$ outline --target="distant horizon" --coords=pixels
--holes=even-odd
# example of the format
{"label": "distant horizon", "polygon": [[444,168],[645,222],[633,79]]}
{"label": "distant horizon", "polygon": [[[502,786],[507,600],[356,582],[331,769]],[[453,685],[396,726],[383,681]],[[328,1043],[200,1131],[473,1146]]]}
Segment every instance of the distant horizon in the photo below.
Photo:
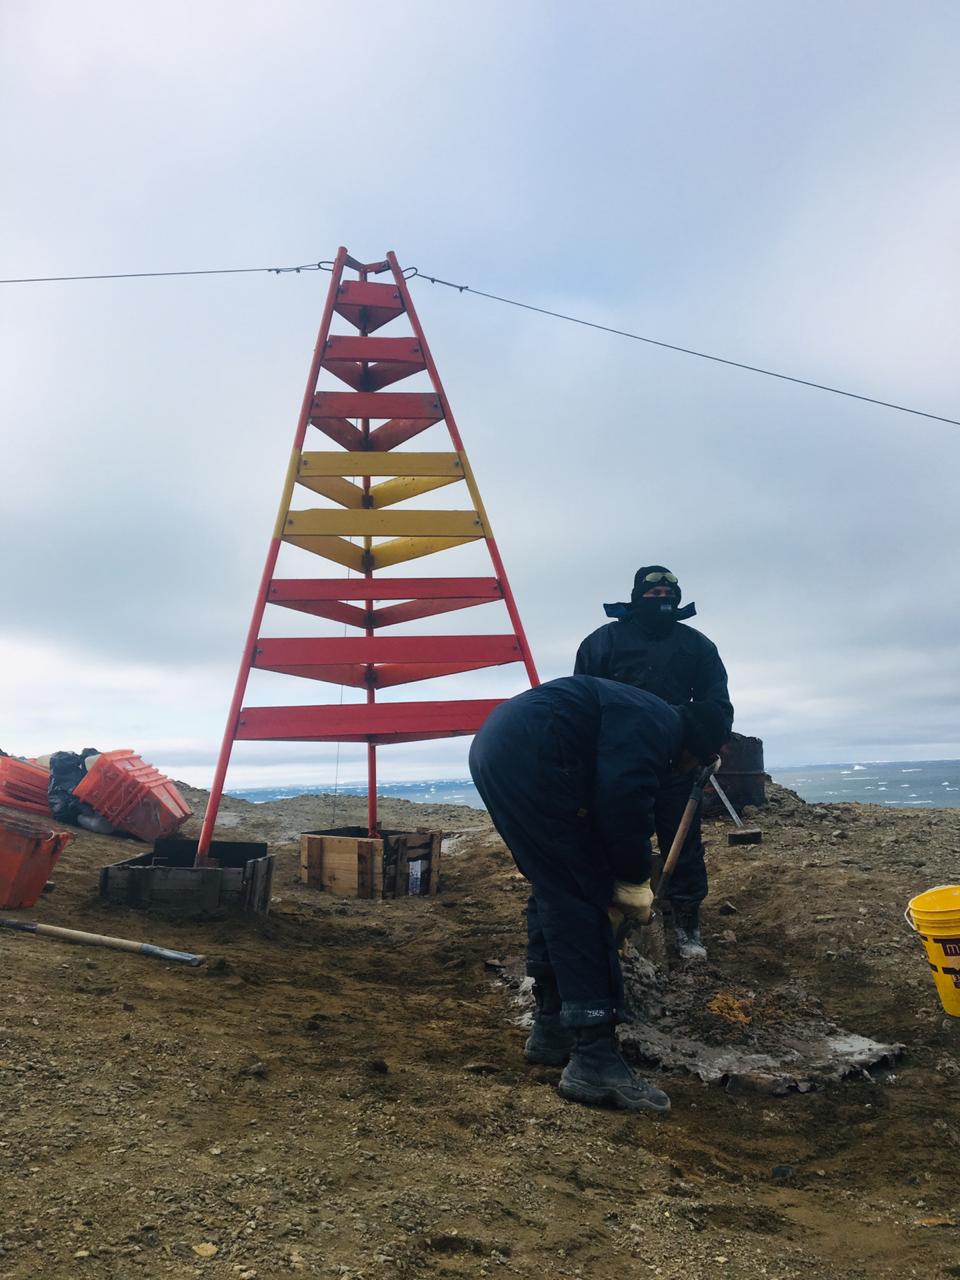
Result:
{"label": "distant horizon", "polygon": [[[860,757],[851,759],[816,762],[812,761],[790,765],[765,765],[764,771],[769,774],[814,769],[826,769],[852,765],[883,765],[960,764],[960,757],[911,757],[883,759]],[[469,775],[434,775],[415,778],[379,778],[377,785],[378,792],[384,787],[419,787],[436,783],[449,784],[463,783],[472,784]],[[226,794],[270,790],[286,790],[300,787],[313,788],[327,785],[320,782],[292,781],[288,783],[264,783],[225,788]],[[332,789],[357,788],[366,788],[366,779],[361,777],[338,780],[329,784]]]}

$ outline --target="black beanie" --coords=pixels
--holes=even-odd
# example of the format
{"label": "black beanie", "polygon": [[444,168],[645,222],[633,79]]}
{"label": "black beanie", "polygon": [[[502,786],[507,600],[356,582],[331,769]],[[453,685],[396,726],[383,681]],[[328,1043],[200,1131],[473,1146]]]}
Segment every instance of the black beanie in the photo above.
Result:
{"label": "black beanie", "polygon": [[676,707],[681,717],[683,733],[681,745],[687,750],[702,764],[707,764],[715,758],[729,737],[726,713],[714,703],[699,701]]}
{"label": "black beanie", "polygon": [[673,572],[660,565],[644,566],[637,570],[631,595],[631,602],[635,604],[642,598],[646,591],[660,585],[670,586],[675,594],[675,600],[678,605],[682,597],[679,583],[645,583],[644,579],[648,574],[657,573],[665,574]]}

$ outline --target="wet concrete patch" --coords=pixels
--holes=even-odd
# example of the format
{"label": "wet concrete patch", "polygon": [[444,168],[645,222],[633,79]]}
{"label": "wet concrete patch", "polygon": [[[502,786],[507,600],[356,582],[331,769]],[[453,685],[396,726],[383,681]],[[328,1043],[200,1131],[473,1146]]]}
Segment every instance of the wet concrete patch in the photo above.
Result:
{"label": "wet concrete patch", "polygon": [[[630,948],[622,960],[629,1020],[619,1028],[620,1041],[628,1059],[647,1068],[686,1072],[702,1080],[735,1089],[741,1087],[777,1094],[804,1092],[849,1078],[884,1078],[905,1049],[901,1043],[885,1043],[842,1029],[828,1019],[798,981],[776,984],[761,992],[745,987],[730,987],[729,980],[708,965],[678,966],[667,972]],[[526,978],[521,956],[486,961],[487,970],[510,992],[511,1021],[527,1027],[532,1019],[532,980]]]}

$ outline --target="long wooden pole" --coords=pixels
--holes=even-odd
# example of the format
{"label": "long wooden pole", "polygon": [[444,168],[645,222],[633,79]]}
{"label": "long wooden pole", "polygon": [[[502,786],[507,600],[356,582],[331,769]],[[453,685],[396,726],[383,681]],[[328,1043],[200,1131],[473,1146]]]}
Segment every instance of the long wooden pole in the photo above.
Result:
{"label": "long wooden pole", "polygon": [[205,962],[206,956],[166,948],[147,943],[34,922],[5,919],[0,919],[0,927],[22,932],[27,932],[65,941],[137,953],[153,958],[186,963],[196,967]]}

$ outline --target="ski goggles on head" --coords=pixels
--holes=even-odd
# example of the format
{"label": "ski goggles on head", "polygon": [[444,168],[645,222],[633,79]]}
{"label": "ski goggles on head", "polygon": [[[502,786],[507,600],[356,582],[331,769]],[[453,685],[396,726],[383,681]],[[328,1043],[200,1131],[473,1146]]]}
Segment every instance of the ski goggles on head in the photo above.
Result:
{"label": "ski goggles on head", "polygon": [[642,580],[643,584],[656,585],[662,583],[666,583],[670,585],[676,585],[678,581],[677,576],[669,572],[664,572],[658,571],[647,574]]}

